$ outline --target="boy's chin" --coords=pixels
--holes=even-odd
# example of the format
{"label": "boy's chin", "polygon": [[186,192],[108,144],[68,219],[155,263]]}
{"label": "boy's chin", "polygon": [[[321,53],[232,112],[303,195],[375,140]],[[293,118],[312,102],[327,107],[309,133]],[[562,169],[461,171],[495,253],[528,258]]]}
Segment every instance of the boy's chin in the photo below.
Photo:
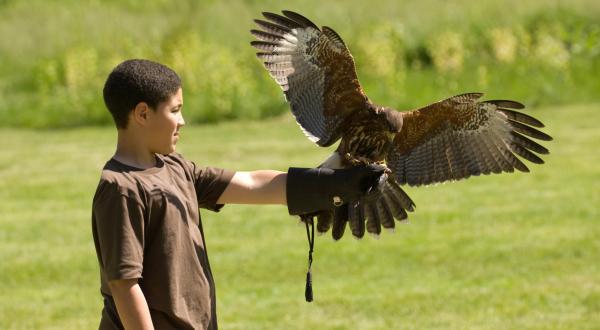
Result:
{"label": "boy's chin", "polygon": [[176,146],[174,145],[169,148],[165,148],[161,150],[154,152],[163,155],[167,155],[172,153],[176,151]]}

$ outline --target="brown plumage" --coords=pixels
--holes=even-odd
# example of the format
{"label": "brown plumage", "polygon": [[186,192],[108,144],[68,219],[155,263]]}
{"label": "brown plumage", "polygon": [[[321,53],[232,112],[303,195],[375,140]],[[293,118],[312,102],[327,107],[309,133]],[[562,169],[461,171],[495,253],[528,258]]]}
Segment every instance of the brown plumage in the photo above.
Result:
{"label": "brown plumage", "polygon": [[250,43],[260,51],[257,55],[271,75],[283,90],[292,112],[305,135],[312,141],[323,147],[330,146],[341,139],[336,151],[320,167],[343,168],[366,162],[386,163],[392,173],[379,188],[357,204],[338,208],[332,213],[319,213],[317,228],[318,232],[327,232],[331,227],[334,239],[341,238],[348,222],[353,235],[359,238],[367,231],[378,236],[382,227],[392,229],[395,225],[394,219],[403,220],[407,218],[407,211],[414,211],[414,203],[402,189],[401,184],[416,186],[461,179],[475,175],[529,170],[516,155],[540,165],[544,161],[535,154],[548,154],[547,149],[530,139],[551,140],[550,136],[534,128],[544,126],[539,120],[516,111],[525,108],[519,102],[504,100],[480,101],[481,92],[458,95],[413,111],[399,112],[393,109],[376,105],[369,100],[359,83],[352,56],[340,36],[326,25],[320,29],[308,19],[294,12],[282,11],[283,15],[263,13],[266,20],[254,20],[261,30],[250,30],[257,40]]}

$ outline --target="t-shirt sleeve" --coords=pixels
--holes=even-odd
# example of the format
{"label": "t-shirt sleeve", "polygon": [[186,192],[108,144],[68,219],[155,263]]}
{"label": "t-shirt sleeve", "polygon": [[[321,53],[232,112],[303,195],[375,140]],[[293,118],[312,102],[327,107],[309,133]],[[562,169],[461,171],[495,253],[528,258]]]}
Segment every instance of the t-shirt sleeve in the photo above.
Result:
{"label": "t-shirt sleeve", "polygon": [[210,167],[199,168],[194,164],[195,185],[199,207],[211,210],[217,212],[223,207],[223,204],[217,204],[218,200],[230,182],[235,172],[233,171],[220,168]]}
{"label": "t-shirt sleeve", "polygon": [[144,213],[142,205],[136,199],[121,193],[117,184],[106,183],[100,190],[94,202],[93,211],[95,219],[95,229],[97,236],[97,242],[102,269],[108,282],[109,280],[142,278],[144,241]]}

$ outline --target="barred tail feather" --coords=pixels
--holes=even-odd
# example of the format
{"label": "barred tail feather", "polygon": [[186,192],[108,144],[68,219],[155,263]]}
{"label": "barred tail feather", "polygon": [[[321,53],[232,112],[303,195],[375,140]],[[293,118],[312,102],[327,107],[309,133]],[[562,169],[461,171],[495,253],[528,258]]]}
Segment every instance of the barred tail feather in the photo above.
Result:
{"label": "barred tail feather", "polygon": [[331,228],[333,219],[333,212],[329,211],[323,211],[317,214],[317,224],[316,228],[317,230],[317,234],[321,235],[325,233]]}
{"label": "barred tail feather", "polygon": [[415,204],[395,180],[391,175],[377,190],[371,192],[356,205],[345,205],[335,208],[334,212],[326,214],[322,213],[317,216],[318,222],[317,229],[319,233],[323,233],[332,228],[332,236],[334,240],[340,240],[343,236],[348,223],[353,236],[359,239],[363,238],[366,231],[378,238],[381,232],[381,227],[391,230],[395,229],[395,220],[402,221],[406,220],[408,216],[407,212],[413,212],[415,208]]}
{"label": "barred tail feather", "polygon": [[335,241],[339,240],[343,235],[345,231],[346,225],[348,221],[348,214],[349,216],[348,208],[345,204],[344,206],[338,207],[334,209],[333,217],[332,236]]}
{"label": "barred tail feather", "polygon": [[355,238],[360,239],[364,236],[365,230],[365,215],[364,208],[361,202],[354,206],[348,206],[348,221],[352,234]]}
{"label": "barred tail feather", "polygon": [[408,216],[407,212],[413,212],[415,208],[415,204],[391,175],[383,186],[377,192],[373,192],[373,196],[368,196],[364,203],[365,214],[367,218],[367,231],[373,234],[378,235],[381,231],[381,226],[387,229],[395,229],[395,219],[399,221],[406,220]]}

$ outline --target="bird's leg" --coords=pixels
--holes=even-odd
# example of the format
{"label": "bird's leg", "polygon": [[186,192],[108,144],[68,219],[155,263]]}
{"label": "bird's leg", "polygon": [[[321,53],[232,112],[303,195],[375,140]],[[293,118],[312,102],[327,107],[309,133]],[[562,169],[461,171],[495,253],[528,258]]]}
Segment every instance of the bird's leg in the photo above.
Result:
{"label": "bird's leg", "polygon": [[384,173],[388,174],[388,175],[392,173],[392,171],[388,166],[387,168],[387,164],[386,164],[382,161],[381,161],[377,163],[385,168],[384,171]]}
{"label": "bird's leg", "polygon": [[352,154],[348,153],[345,154],[345,159],[349,162],[354,166],[365,165],[367,165],[371,163],[366,157],[360,156],[353,156]]}
{"label": "bird's leg", "polygon": [[345,155],[345,159],[353,165],[353,166],[366,165],[374,163],[385,167],[385,170],[384,170],[386,174],[391,174],[392,172],[383,161],[371,162],[367,157],[359,156],[354,156],[350,153],[346,153]]}

